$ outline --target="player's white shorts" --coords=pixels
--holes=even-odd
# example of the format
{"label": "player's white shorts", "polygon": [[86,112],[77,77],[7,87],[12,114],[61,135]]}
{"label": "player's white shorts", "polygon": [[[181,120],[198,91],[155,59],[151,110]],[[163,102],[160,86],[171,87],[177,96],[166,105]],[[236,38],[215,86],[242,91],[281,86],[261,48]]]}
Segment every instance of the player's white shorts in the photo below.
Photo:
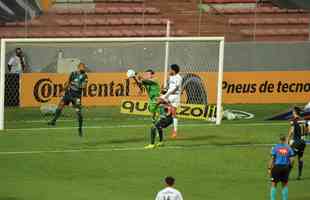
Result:
{"label": "player's white shorts", "polygon": [[177,108],[180,104],[180,95],[170,95],[168,98],[168,100],[171,104],[173,107]]}

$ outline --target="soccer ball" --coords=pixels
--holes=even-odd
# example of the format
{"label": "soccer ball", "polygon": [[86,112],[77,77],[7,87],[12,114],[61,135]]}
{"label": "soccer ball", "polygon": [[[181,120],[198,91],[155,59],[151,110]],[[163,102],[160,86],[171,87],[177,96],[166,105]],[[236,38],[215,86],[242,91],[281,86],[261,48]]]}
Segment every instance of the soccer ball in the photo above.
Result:
{"label": "soccer ball", "polygon": [[130,78],[135,76],[136,74],[134,70],[130,69],[128,69],[127,73],[127,77]]}
{"label": "soccer ball", "polygon": [[228,120],[232,120],[236,119],[236,115],[232,112],[229,110],[225,110],[223,113],[223,118]]}
{"label": "soccer ball", "polygon": [[57,107],[57,105],[51,104],[42,104],[40,107],[41,114],[46,115],[51,115],[55,114]]}

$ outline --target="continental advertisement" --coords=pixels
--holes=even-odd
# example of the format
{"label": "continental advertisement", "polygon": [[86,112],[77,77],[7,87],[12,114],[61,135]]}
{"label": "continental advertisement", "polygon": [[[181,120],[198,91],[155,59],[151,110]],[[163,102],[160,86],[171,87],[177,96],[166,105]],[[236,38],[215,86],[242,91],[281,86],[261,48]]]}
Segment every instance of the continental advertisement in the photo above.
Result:
{"label": "continental advertisement", "polygon": [[[223,104],[248,103],[252,104],[263,103],[301,103],[308,102],[310,98],[310,71],[275,71],[271,72],[225,72],[223,82]],[[145,92],[141,92],[133,81],[127,78],[125,73],[118,72],[114,73],[88,73],[89,81],[87,86],[83,91],[82,103],[86,106],[120,106],[124,100],[143,101],[147,99]],[[39,106],[43,103],[57,104],[64,91],[64,83],[68,78],[68,74],[42,73],[26,73],[21,75],[20,107],[35,107]],[[216,104],[216,99],[217,73],[213,72],[198,72],[192,73],[182,74],[183,78],[182,89],[182,102],[186,104]],[[158,79],[162,83],[163,73],[157,73]]]}

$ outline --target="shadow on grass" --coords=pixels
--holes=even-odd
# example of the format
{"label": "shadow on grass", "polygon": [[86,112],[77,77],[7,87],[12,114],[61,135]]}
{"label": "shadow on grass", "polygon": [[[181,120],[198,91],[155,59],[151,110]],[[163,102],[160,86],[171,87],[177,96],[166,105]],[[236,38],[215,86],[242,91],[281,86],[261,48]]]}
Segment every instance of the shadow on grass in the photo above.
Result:
{"label": "shadow on grass", "polygon": [[[169,139],[169,134],[165,134],[164,140],[168,140],[171,145],[174,146],[192,147],[215,146],[234,146],[238,147],[238,145],[242,146],[253,145],[255,144],[251,141],[234,141],[234,138],[230,138],[222,136],[214,135],[204,135],[192,137],[184,137],[180,136],[176,139]],[[81,145],[85,147],[98,147],[103,146],[109,144],[119,144],[140,143],[147,142],[149,141],[149,137],[134,137],[132,138],[117,139],[113,139],[90,141],[86,141],[82,143],[77,144],[73,144],[70,146],[75,147],[81,147]]]}
{"label": "shadow on grass", "polygon": [[0,197],[0,200],[23,200],[21,198],[15,197]]}
{"label": "shadow on grass", "polygon": [[207,140],[211,140],[220,139],[221,137],[214,135],[201,135],[203,136],[189,137],[181,137],[181,136],[174,140],[177,141],[198,141]]}

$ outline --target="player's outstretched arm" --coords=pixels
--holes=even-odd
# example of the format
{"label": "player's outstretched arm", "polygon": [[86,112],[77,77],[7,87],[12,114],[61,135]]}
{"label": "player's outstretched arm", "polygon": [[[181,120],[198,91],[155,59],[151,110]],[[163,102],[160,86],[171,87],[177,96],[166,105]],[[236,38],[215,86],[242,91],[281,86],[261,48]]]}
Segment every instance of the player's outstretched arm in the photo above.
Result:
{"label": "player's outstretched arm", "polygon": [[141,92],[143,91],[142,80],[141,76],[139,75],[134,76],[132,77],[136,83],[139,88]]}

